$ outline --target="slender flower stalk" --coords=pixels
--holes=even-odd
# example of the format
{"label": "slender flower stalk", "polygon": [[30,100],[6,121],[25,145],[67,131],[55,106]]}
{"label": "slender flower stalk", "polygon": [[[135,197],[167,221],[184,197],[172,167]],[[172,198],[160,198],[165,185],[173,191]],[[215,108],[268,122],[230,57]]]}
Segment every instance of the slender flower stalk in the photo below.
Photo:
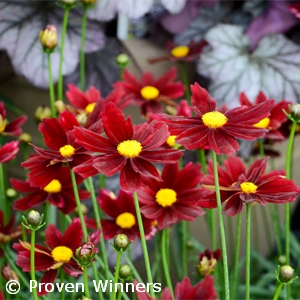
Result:
{"label": "slender flower stalk", "polygon": [[121,265],[121,261],[122,253],[124,251],[118,251],[117,260],[115,269],[114,282],[113,289],[112,300],[116,300],[116,295],[117,293],[116,288],[119,278],[119,274]]}
{"label": "slender flower stalk", "polygon": [[279,256],[282,255],[283,251],[282,248],[281,237],[280,228],[278,211],[277,211],[275,206],[274,204],[270,204],[269,207],[271,215],[271,218],[275,234],[276,247],[277,247],[278,254]]}
{"label": "slender flower stalk", "polygon": [[[147,279],[148,283],[152,283],[153,283],[152,275],[151,270],[148,252],[145,236],[142,219],[140,208],[138,200],[138,196],[136,190],[133,195],[134,195],[134,201],[136,212],[138,223],[140,233],[141,241],[144,257],[145,264],[147,276]],[[150,294],[153,299],[154,297],[153,285],[151,284],[150,287]]]}
{"label": "slender flower stalk", "polygon": [[88,281],[87,266],[84,266],[83,268],[84,284],[84,288],[86,297],[90,299],[90,295]]}
{"label": "slender flower stalk", "polygon": [[250,300],[250,253],[251,247],[250,249],[251,237],[251,204],[248,203],[246,206],[246,300]]}
{"label": "slender flower stalk", "polygon": [[283,286],[283,283],[280,283],[277,287],[273,300],[277,300],[280,294],[281,290]]}
{"label": "slender flower stalk", "polygon": [[240,251],[241,233],[241,225],[242,221],[241,214],[238,214],[237,219],[236,237],[235,248],[234,264],[233,269],[233,275],[232,294],[232,299],[237,299],[236,295],[238,286],[238,273],[239,255]]}
{"label": "slender flower stalk", "polygon": [[58,79],[58,99],[61,100],[63,99],[63,61],[65,37],[66,35],[68,20],[70,8],[66,7],[65,6],[64,14],[61,37],[60,50],[59,72]]}
{"label": "slender flower stalk", "polygon": [[260,157],[263,158],[265,157],[264,147],[263,140],[262,138],[258,139],[259,147],[259,149]]}
{"label": "slender flower stalk", "polygon": [[223,268],[224,276],[225,294],[225,298],[226,300],[230,300],[230,290],[229,283],[228,264],[227,253],[226,240],[224,224],[224,221],[222,213],[222,207],[220,193],[220,189],[218,176],[217,163],[217,157],[216,153],[212,150],[212,159],[213,163],[214,175],[216,194],[217,205],[218,215],[220,230],[221,242],[221,246],[223,258]]}
{"label": "slender flower stalk", "polygon": [[181,221],[179,225],[181,229],[182,244],[181,246],[182,252],[181,250],[182,258],[182,263],[183,271],[182,278],[188,275],[188,263],[187,246],[187,222],[183,220],[184,221]]}
{"label": "slender flower stalk", "polygon": [[[98,270],[97,270],[95,262],[93,262],[92,265],[93,272],[95,277],[96,282],[99,282]],[[102,294],[102,289],[99,289],[99,293],[98,291],[99,296],[99,300],[104,300],[103,293]],[[104,278],[109,278],[107,277],[106,277]]]}
{"label": "slender flower stalk", "polygon": [[80,87],[82,91],[85,91],[85,42],[86,36],[87,18],[87,14],[88,8],[89,7],[85,6],[82,8],[84,9],[83,13],[82,22],[81,39],[80,58]]}
{"label": "slender flower stalk", "polygon": [[185,86],[185,97],[189,104],[190,106],[191,104],[191,97],[190,86],[187,73],[186,66],[185,62],[179,62],[180,70],[183,82]]}
{"label": "slender flower stalk", "polygon": [[87,242],[88,242],[88,235],[86,225],[84,219],[83,213],[81,209],[80,200],[77,185],[76,181],[75,174],[72,170],[71,168],[70,171],[72,182],[75,199],[75,200],[77,207],[80,220],[80,221],[82,228],[84,236],[84,241]]}
{"label": "slender flower stalk", "polygon": [[51,108],[52,116],[56,118],[57,116],[55,105],[55,96],[53,80],[52,70],[51,59],[51,52],[49,52],[47,53],[48,67],[49,85],[50,102]]}
{"label": "slender flower stalk", "polygon": [[89,188],[90,194],[91,192],[91,197],[96,220],[97,228],[100,229],[100,247],[101,249],[104,266],[104,272],[105,272],[107,279],[109,270],[107,257],[106,252],[105,244],[104,239],[101,222],[101,219],[98,206],[94,188],[92,179],[90,176],[87,180],[88,182]]}
{"label": "slender flower stalk", "polygon": [[[35,238],[35,230],[31,230],[31,241],[30,258],[30,268],[31,280],[35,281],[36,280],[35,273],[35,259],[34,255],[35,251],[34,252]],[[34,288],[33,291],[34,300],[38,300],[38,297],[36,288]]]}
{"label": "slender flower stalk", "polygon": [[6,197],[5,184],[5,177],[4,170],[4,166],[1,162],[0,167],[0,199],[2,207],[2,209],[4,213],[4,223],[6,224],[8,221],[10,217],[9,207],[7,201]]}
{"label": "slender flower stalk", "polygon": [[174,293],[172,284],[170,276],[169,267],[168,254],[167,256],[169,245],[169,228],[164,228],[162,234],[162,245],[161,249],[162,253],[162,261],[163,267],[166,283],[168,287],[169,288],[173,299],[174,299]]}

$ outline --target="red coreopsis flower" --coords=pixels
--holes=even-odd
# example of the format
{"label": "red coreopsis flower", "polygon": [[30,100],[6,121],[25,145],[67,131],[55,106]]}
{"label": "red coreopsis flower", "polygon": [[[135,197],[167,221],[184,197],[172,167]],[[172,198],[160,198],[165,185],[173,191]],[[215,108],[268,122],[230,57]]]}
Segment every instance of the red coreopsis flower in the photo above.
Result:
{"label": "red coreopsis flower", "polygon": [[199,255],[198,263],[197,267],[199,272],[202,277],[204,277],[211,274],[214,270],[218,261],[220,260],[221,256],[221,250],[219,249],[212,251],[207,249]]}
{"label": "red coreopsis flower", "polygon": [[52,180],[57,178],[62,167],[66,162],[72,168],[77,165],[90,159],[91,157],[84,148],[75,142],[75,138],[72,131],[67,131],[61,123],[56,118],[51,118],[49,119],[44,119],[39,125],[39,130],[43,135],[45,144],[51,149],[43,149],[33,145],[34,150],[39,154],[31,157],[26,161],[22,163],[25,168],[31,170],[28,174],[30,185],[36,187],[45,188]]}
{"label": "red coreopsis flower", "polygon": [[0,134],[10,136],[19,136],[22,132],[21,126],[24,124],[27,119],[27,117],[25,116],[21,116],[9,122],[7,121],[6,116],[7,115],[6,112],[5,107],[3,102],[0,102]]}
{"label": "red coreopsis flower", "polygon": [[[46,247],[39,244],[34,244],[35,266],[35,271],[46,271],[40,283],[52,283],[54,282],[59,268],[61,268],[68,274],[75,277],[82,273],[82,269],[72,257],[75,253],[76,249],[80,247],[82,243],[83,233],[79,219],[75,218],[67,229],[63,235],[53,224],[49,225],[45,232],[46,242],[45,240]],[[16,264],[23,269],[24,272],[30,272],[30,250],[32,246],[31,243],[21,241],[12,245],[17,252]],[[44,288],[43,284],[41,291],[38,291],[38,295],[41,296],[47,293]]]}
{"label": "red coreopsis flower", "polygon": [[4,163],[14,159],[19,150],[19,141],[12,141],[0,147],[0,163]]}
{"label": "red coreopsis flower", "polygon": [[150,124],[146,123],[142,124],[138,130],[134,131],[130,117],[126,120],[120,109],[118,109],[114,103],[107,103],[102,114],[102,121],[107,138],[83,128],[75,128],[74,133],[76,137],[76,142],[80,144],[90,151],[99,152],[101,154],[85,163],[72,169],[84,177],[90,176],[91,168],[94,168],[107,176],[111,176],[120,171],[120,180],[121,188],[125,190],[130,191],[139,189],[144,179],[148,177],[152,178],[156,180],[161,180],[159,173],[152,163],[175,163],[184,154],[180,151],[171,149],[163,149],[159,148],[167,139],[169,135],[168,127],[165,123],[154,120]]}
{"label": "red coreopsis flower", "polygon": [[177,135],[176,142],[187,149],[210,148],[218,154],[232,154],[239,150],[238,138],[249,140],[254,140],[264,135],[268,130],[252,126],[270,115],[270,111],[274,105],[274,100],[270,99],[260,104],[251,107],[243,106],[230,109],[224,104],[219,108],[216,107],[216,100],[211,97],[208,92],[197,83],[191,86],[192,94],[192,99],[193,109],[196,115],[195,117],[185,118],[187,117],[173,117],[165,115],[166,121],[169,126],[169,130],[172,135]]}
{"label": "red coreopsis flower", "polygon": [[199,165],[195,164],[189,163],[181,170],[179,170],[179,166],[177,162],[176,164],[166,165],[162,172],[162,181],[158,181],[148,178],[144,181],[145,185],[138,192],[139,200],[142,204],[141,209],[142,213],[149,218],[157,220],[159,230],[165,228],[181,220],[193,221],[197,217],[203,215],[204,211],[198,206],[198,202],[203,196],[204,190],[197,187],[202,176]]}
{"label": "red coreopsis flower", "polygon": [[[259,159],[253,163],[246,172],[246,168],[240,158],[231,156],[224,162],[224,169],[218,166],[218,171],[221,194],[221,201],[226,203],[223,209],[223,213],[233,216],[241,212],[242,208],[245,203],[259,203],[265,206],[268,202],[278,204],[294,201],[300,190],[300,188],[291,180],[285,179],[285,171],[273,171],[267,174],[264,174],[267,164],[267,158],[263,159]],[[210,161],[208,168],[209,175],[204,176],[201,182],[203,185],[212,190],[215,189],[214,184],[213,167]],[[199,201],[201,207],[212,208],[216,207],[217,205],[215,193],[213,192]]]}
{"label": "red coreopsis flower", "polygon": [[[186,277],[180,282],[176,284],[174,292],[174,296],[175,300],[191,300],[195,299],[208,300],[216,300],[218,296],[214,286],[214,276],[204,276],[206,277],[194,286],[191,285],[190,278]],[[136,294],[138,300],[156,300],[156,298],[152,298],[145,290],[145,292],[139,291],[141,289],[135,288]],[[174,300],[168,287],[166,287],[163,291],[161,296],[161,300]],[[137,286],[138,283],[137,280],[134,280],[134,284]]]}
{"label": "red coreopsis flower", "polygon": [[[46,187],[42,189],[38,187],[34,187],[30,186],[30,183],[22,180],[11,179],[12,187],[18,191],[27,195],[19,199],[14,202],[14,209],[17,210],[24,211],[41,205],[47,201],[61,210],[64,214],[68,214],[74,211],[76,207],[72,183],[70,175],[70,171],[68,167],[62,167],[57,177],[50,182]],[[79,198],[82,200],[87,199],[90,193],[84,190],[79,190]],[[76,181],[78,186],[83,180],[83,178],[76,174]]]}
{"label": "red coreopsis flower", "polygon": [[162,103],[173,106],[177,106],[172,100],[182,97],[184,94],[184,85],[180,82],[174,82],[176,75],[176,68],[172,68],[171,70],[167,72],[159,79],[155,79],[153,75],[149,72],[145,72],[142,76],[141,81],[135,78],[133,74],[125,70],[124,75],[124,81],[119,84],[122,85],[125,92],[131,98],[131,102],[136,105],[141,106],[141,110],[142,114],[146,116],[149,113],[158,113],[163,111]]}
{"label": "red coreopsis flower", "polygon": [[[136,237],[140,237],[138,223],[134,203],[134,199],[132,194],[121,190],[120,191],[117,197],[111,192],[107,190],[101,190],[98,199],[99,204],[104,213],[112,219],[103,220],[101,221],[103,234],[105,239],[109,239],[113,238],[118,234],[125,234],[129,240],[134,241]],[[147,218],[142,216],[143,225],[145,233],[146,239],[151,239],[155,235],[156,231],[153,220]],[[87,227],[92,228],[97,228],[96,220],[86,219]]]}
{"label": "red coreopsis flower", "polygon": [[[0,211],[0,246],[5,243],[12,241],[10,240],[18,239],[22,234],[22,230],[21,225],[15,225],[15,216],[13,215],[6,225],[5,223],[3,211]],[[0,259],[3,255],[3,251],[4,250],[0,249]]]}
{"label": "red coreopsis flower", "polygon": [[[289,106],[293,103],[288,101],[282,100],[273,107],[270,112],[270,116],[265,118],[261,120],[256,124],[254,124],[255,127],[264,128],[269,130],[264,136],[265,138],[270,139],[276,141],[284,140],[285,136],[278,130],[284,122],[285,123],[288,119],[284,111],[289,111]],[[245,105],[252,108],[253,104],[249,100],[245,94],[246,93],[240,93],[240,101],[241,105]],[[266,95],[261,91],[257,96],[254,104],[259,104],[267,101]]]}
{"label": "red coreopsis flower", "polygon": [[190,62],[194,60],[199,57],[204,47],[209,44],[204,40],[199,41],[201,42],[197,42],[191,41],[189,45],[177,45],[171,41],[167,42],[165,47],[169,53],[168,54],[161,57],[151,59],[147,59],[149,63],[155,63],[160,61],[169,60],[175,62],[182,61],[186,62]]}

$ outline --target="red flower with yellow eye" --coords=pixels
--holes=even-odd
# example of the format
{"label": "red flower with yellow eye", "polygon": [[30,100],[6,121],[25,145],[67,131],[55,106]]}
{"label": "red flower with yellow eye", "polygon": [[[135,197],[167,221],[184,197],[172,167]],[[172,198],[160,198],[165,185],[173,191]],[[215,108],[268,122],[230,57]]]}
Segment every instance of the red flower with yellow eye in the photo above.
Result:
{"label": "red flower with yellow eye", "polygon": [[182,220],[192,221],[197,217],[203,215],[205,212],[198,206],[198,202],[203,196],[204,189],[199,188],[197,187],[202,176],[200,169],[200,165],[189,163],[181,170],[179,170],[179,166],[177,162],[176,164],[166,165],[162,172],[162,181],[158,181],[148,178],[144,181],[145,185],[138,191],[139,201],[142,204],[141,211],[147,217],[157,220],[159,230],[170,226]]}
{"label": "red flower with yellow eye", "polygon": [[170,41],[167,42],[165,47],[169,53],[168,54],[161,57],[151,59],[147,59],[149,63],[155,63],[160,61],[169,60],[174,62],[178,62],[182,61],[186,62],[190,62],[194,60],[199,57],[204,47],[209,44],[204,40],[201,40],[201,41],[197,43],[193,41],[191,41],[189,45],[178,45]]}
{"label": "red flower with yellow eye", "polygon": [[[34,187],[30,186],[30,183],[22,180],[11,179],[12,187],[18,191],[27,195],[19,199],[14,202],[14,209],[16,210],[25,211],[30,209],[41,205],[47,201],[52,205],[56,206],[59,209],[65,214],[73,212],[76,207],[72,183],[70,175],[70,171],[68,167],[62,167],[57,177],[50,182],[46,187],[42,189],[38,187]],[[84,190],[79,190],[79,198],[82,200],[87,199],[90,193]],[[76,180],[78,186],[83,180],[79,175],[76,175]]]}
{"label": "red flower with yellow eye", "polygon": [[176,105],[172,100],[182,97],[185,89],[183,84],[180,82],[174,82],[176,75],[176,68],[172,68],[171,70],[167,72],[159,79],[155,79],[153,75],[149,72],[144,72],[140,81],[139,81],[129,72],[125,69],[124,76],[124,82],[119,83],[123,88],[128,97],[131,97],[131,102],[136,105],[141,106],[141,111],[143,115],[147,115],[149,113],[157,113],[162,112],[163,108],[161,102],[167,105],[176,106]]}
{"label": "red flower with yellow eye", "polygon": [[[80,222],[78,218],[75,218],[67,229],[63,235],[53,224],[49,225],[45,232],[45,241],[46,247],[39,244],[34,244],[35,268],[36,271],[46,271],[40,283],[54,283],[59,268],[61,268],[68,274],[75,277],[82,273],[82,269],[72,257],[78,247],[80,247],[82,242],[83,234]],[[22,268],[23,272],[30,272],[30,251],[32,246],[31,243],[20,241],[20,243],[13,244],[13,249],[17,251],[16,265]],[[43,290],[37,292],[40,297],[41,296],[47,293],[44,289],[45,285],[41,285]]]}
{"label": "red flower with yellow eye", "polygon": [[105,133],[107,138],[93,132],[84,128],[75,128],[73,131],[76,137],[76,142],[91,151],[101,153],[98,156],[72,169],[85,178],[90,176],[91,168],[95,168],[99,172],[107,176],[111,176],[120,171],[120,180],[121,188],[128,191],[136,190],[140,188],[145,178],[152,178],[156,180],[161,180],[160,174],[152,163],[175,163],[184,154],[180,151],[172,149],[163,149],[159,148],[167,139],[169,135],[168,127],[165,123],[154,120],[149,124],[144,122],[135,132],[130,117],[126,120],[120,109],[118,109],[114,103],[107,103],[102,114],[102,120]]}
{"label": "red flower with yellow eye", "polygon": [[191,85],[193,110],[197,116],[193,117],[174,117],[165,115],[166,122],[169,126],[170,135],[177,135],[176,142],[189,150],[209,147],[218,154],[232,154],[239,150],[238,138],[249,140],[254,140],[264,135],[268,130],[252,126],[270,115],[270,111],[274,105],[274,100],[268,100],[260,104],[250,107],[244,106],[230,109],[224,104],[219,108],[216,107],[216,100],[211,97],[208,92],[197,83]]}
{"label": "red flower with yellow eye", "polygon": [[25,122],[27,119],[27,117],[25,116],[21,116],[9,122],[7,121],[6,117],[7,115],[4,104],[3,102],[0,102],[0,134],[10,136],[17,136],[21,135],[22,131],[21,127]]}
{"label": "red flower with yellow eye", "polygon": [[[134,202],[133,194],[120,190],[117,198],[112,192],[102,189],[98,197],[98,201],[100,206],[103,211],[110,219],[101,220],[102,229],[103,233],[105,239],[110,239],[114,238],[118,234],[125,234],[128,238],[130,240],[134,241],[136,237],[140,237],[139,229],[138,224]],[[155,234],[157,230],[154,225],[154,221],[143,216],[142,215],[142,220],[145,233],[146,239],[151,239]],[[97,228],[96,220],[86,219],[86,224],[88,228]]]}
{"label": "red flower with yellow eye", "polygon": [[77,165],[90,159],[91,157],[84,148],[75,142],[75,138],[72,131],[66,131],[58,119],[53,118],[45,119],[39,124],[39,130],[43,135],[45,144],[51,149],[43,149],[33,145],[34,150],[39,154],[31,157],[26,161],[22,163],[22,166],[31,171],[28,174],[28,180],[31,186],[36,187],[44,188],[53,180],[58,177],[60,171],[63,165],[66,163],[72,168]]}
{"label": "red flower with yellow eye", "polygon": [[[283,100],[279,102],[271,109],[269,117],[263,119],[256,124],[254,124],[255,127],[264,128],[268,129],[269,131],[265,133],[264,138],[276,141],[284,140],[286,137],[280,132],[280,128],[283,123],[287,122],[288,119],[284,111],[289,112],[289,107],[293,102]],[[245,94],[246,93],[240,93],[240,101],[241,105],[245,105],[252,108],[253,104],[249,100]],[[261,91],[257,96],[255,100],[254,104],[259,104],[267,101],[266,95]]]}
{"label": "red flower with yellow eye", "polygon": [[[268,202],[278,204],[294,201],[299,193],[300,189],[293,181],[285,178],[285,171],[273,171],[267,174],[264,174],[267,164],[267,158],[263,159],[259,159],[253,163],[247,171],[240,158],[230,156],[224,163],[224,169],[220,167],[218,169],[219,180],[221,193],[221,201],[226,203],[223,209],[223,213],[233,216],[241,212],[243,205],[247,203],[259,203],[265,206]],[[214,182],[213,169],[211,161],[208,168],[209,175],[207,175],[201,180],[201,184],[205,187],[211,190],[215,190]],[[199,206],[207,208],[213,208],[217,206],[215,193],[213,192],[199,201]]]}

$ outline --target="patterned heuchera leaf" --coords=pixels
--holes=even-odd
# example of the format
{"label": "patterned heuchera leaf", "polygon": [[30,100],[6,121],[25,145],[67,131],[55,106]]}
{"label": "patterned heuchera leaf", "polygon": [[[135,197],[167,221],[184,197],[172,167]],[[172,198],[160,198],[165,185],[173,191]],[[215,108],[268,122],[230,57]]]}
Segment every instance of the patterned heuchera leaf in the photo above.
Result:
{"label": "patterned heuchera leaf", "polygon": [[197,68],[199,73],[211,79],[209,90],[212,96],[216,98],[219,104],[224,103],[231,107],[239,106],[239,95],[243,90],[250,99],[254,100],[259,91],[263,91],[268,97],[271,97],[278,101],[284,99],[296,102],[300,100],[300,47],[287,39],[283,35],[273,34],[264,37],[253,52],[249,52],[250,42],[249,38],[244,33],[241,27],[233,25],[225,25],[221,24],[208,31],[205,38],[211,46],[211,49],[201,55]]}
{"label": "patterned heuchera leaf", "polygon": [[[6,49],[11,59],[16,72],[23,75],[36,86],[43,87],[48,87],[48,71],[47,56],[43,52],[39,40],[39,33],[46,25],[51,24],[56,26],[59,38],[60,40],[61,32],[61,28],[64,10],[56,6],[54,1],[18,1],[7,1],[0,4],[1,17],[0,26],[0,49]],[[63,70],[64,75],[68,74],[74,71],[79,60],[79,56],[81,29],[81,9],[75,9],[70,11],[68,28],[65,43]],[[102,31],[100,23],[93,21],[89,21],[87,29],[86,52],[96,51],[100,49],[104,46],[104,35]],[[51,54],[51,61],[54,81],[57,81],[58,75],[59,53],[59,46],[56,51]]]}

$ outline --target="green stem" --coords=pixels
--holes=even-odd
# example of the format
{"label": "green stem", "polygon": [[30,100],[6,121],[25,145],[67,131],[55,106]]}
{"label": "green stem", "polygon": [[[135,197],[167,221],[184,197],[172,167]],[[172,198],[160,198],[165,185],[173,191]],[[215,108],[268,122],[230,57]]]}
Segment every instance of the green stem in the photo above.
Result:
{"label": "green stem", "polygon": [[251,204],[248,203],[246,206],[246,300],[250,300],[250,256],[251,232]]}
{"label": "green stem", "polygon": [[86,180],[88,181],[89,189],[89,190],[91,194],[92,203],[94,211],[97,227],[99,230],[100,228],[100,244],[101,252],[104,264],[104,270],[107,278],[108,274],[109,268],[105,245],[105,243],[102,229],[100,213],[99,214],[99,209],[95,193],[92,177],[90,177]]}
{"label": "green stem", "polygon": [[[125,257],[124,255],[127,264],[130,266],[131,270],[133,270],[134,277],[138,280],[139,283],[143,283],[143,281],[137,270],[133,264],[131,260],[127,254],[125,254]],[[128,249],[127,250],[128,252]]]}
{"label": "green stem", "polygon": [[242,218],[241,217],[241,213],[239,213],[237,217],[236,239],[235,245],[236,243],[235,250],[234,261],[233,272],[233,276],[232,295],[232,299],[237,299],[236,295],[238,287],[238,275],[239,257],[240,250],[241,234],[241,223]]}
{"label": "green stem", "polygon": [[112,300],[116,300],[116,295],[117,289],[116,291],[116,286],[118,282],[120,269],[121,263],[122,251],[119,251],[118,253],[116,265],[114,277],[114,282],[113,289]]}
{"label": "green stem", "polygon": [[[96,282],[99,282],[99,278],[95,262],[93,262],[92,265],[93,272],[95,277]],[[104,300],[102,291],[103,290],[99,289],[99,300]],[[108,278],[107,276],[106,278]]]}
{"label": "green stem", "polygon": [[[35,230],[32,230],[31,233],[31,240],[30,257],[30,268],[31,280],[35,281],[36,280],[35,275],[35,259],[34,252],[35,242]],[[33,295],[35,300],[39,299],[38,298],[37,291],[35,287],[33,290]]]}
{"label": "green stem", "polygon": [[182,246],[181,244],[182,253],[181,251],[182,257],[182,267],[183,271],[182,278],[188,275],[188,263],[187,246],[187,222],[185,221],[181,221],[179,225],[181,230]]}
{"label": "green stem", "polygon": [[52,73],[51,57],[51,53],[47,53],[48,63],[48,67],[49,85],[50,103],[51,107],[52,117],[57,117],[55,105],[55,96],[53,80]]}
{"label": "green stem", "polygon": [[82,20],[81,40],[80,57],[80,86],[82,91],[85,91],[85,42],[86,36],[87,18],[87,6],[84,6],[84,10]]}
{"label": "green stem", "polygon": [[182,80],[185,86],[185,97],[189,104],[190,106],[191,104],[191,99],[190,86],[188,77],[186,68],[186,64],[183,62],[179,62],[180,70],[182,78]]}
{"label": "green stem", "polygon": [[[289,138],[287,151],[286,156],[286,177],[287,179],[291,179],[291,162],[293,146],[294,137],[297,124],[296,122],[293,122]],[[291,210],[290,203],[286,203],[285,206],[286,210],[285,210],[286,234],[286,243],[285,252],[287,265],[291,264],[290,263],[290,220]]]}
{"label": "green stem", "polygon": [[222,253],[223,259],[223,269],[225,294],[225,298],[226,300],[230,300],[230,290],[229,284],[228,263],[227,253],[226,242],[226,238],[224,225],[224,221],[222,213],[222,206],[220,194],[220,189],[218,176],[217,161],[217,157],[216,153],[212,150],[212,157],[214,173],[214,176],[216,192],[217,207],[219,223],[220,230],[221,244]]}
{"label": "green stem", "polygon": [[277,300],[280,294],[281,290],[283,286],[283,283],[280,283],[277,287],[276,292],[274,296],[273,300]]}
{"label": "green stem", "polygon": [[[60,279],[62,283],[65,282],[65,273],[63,269],[61,267],[60,272]],[[60,300],[64,300],[65,298],[65,291],[63,288],[60,294]]]}
{"label": "green stem", "polygon": [[65,8],[63,22],[61,39],[60,48],[60,55],[59,68],[58,87],[58,98],[59,100],[63,100],[63,65],[64,47],[65,39],[67,28],[69,13],[70,9],[69,8]]}
{"label": "green stem", "polygon": [[270,203],[269,206],[270,211],[271,215],[271,218],[275,235],[275,239],[278,253],[279,256],[282,255],[282,248],[281,237],[279,221],[279,217],[277,212],[275,208],[275,204]]}
{"label": "green stem", "polygon": [[87,266],[85,266],[83,267],[84,283],[84,288],[86,297],[90,299],[90,295],[88,281]]}
{"label": "green stem", "polygon": [[170,291],[172,298],[173,300],[174,298],[174,293],[172,284],[170,276],[169,264],[167,252],[168,252],[169,244],[169,230],[168,228],[164,228],[162,234],[162,244],[161,248],[162,256],[162,261],[163,267],[166,283]]}
{"label": "green stem", "polygon": [[264,143],[263,139],[259,139],[258,141],[259,145],[259,149],[260,157],[263,158],[265,157],[264,146],[264,145],[263,141]]}
{"label": "green stem", "polygon": [[[145,265],[146,269],[148,283],[154,283],[153,282],[151,270],[150,263],[147,246],[145,236],[142,219],[140,208],[138,200],[138,196],[136,190],[133,195],[134,195],[134,201],[135,207],[138,223],[140,235],[141,243],[144,256]],[[155,297],[153,289],[153,285],[151,284],[150,287],[150,294],[153,299]]]}
{"label": "green stem", "polygon": [[0,203],[2,204],[2,208],[4,216],[4,225],[5,223],[6,225],[10,218],[10,211],[7,200],[6,196],[5,185],[5,181],[4,168],[3,164],[0,164]]}
{"label": "green stem", "polygon": [[80,220],[84,236],[85,243],[86,242],[88,242],[88,235],[86,226],[80,203],[80,200],[78,191],[77,184],[75,176],[75,174],[70,167],[70,171],[72,183],[75,199],[76,204]]}

